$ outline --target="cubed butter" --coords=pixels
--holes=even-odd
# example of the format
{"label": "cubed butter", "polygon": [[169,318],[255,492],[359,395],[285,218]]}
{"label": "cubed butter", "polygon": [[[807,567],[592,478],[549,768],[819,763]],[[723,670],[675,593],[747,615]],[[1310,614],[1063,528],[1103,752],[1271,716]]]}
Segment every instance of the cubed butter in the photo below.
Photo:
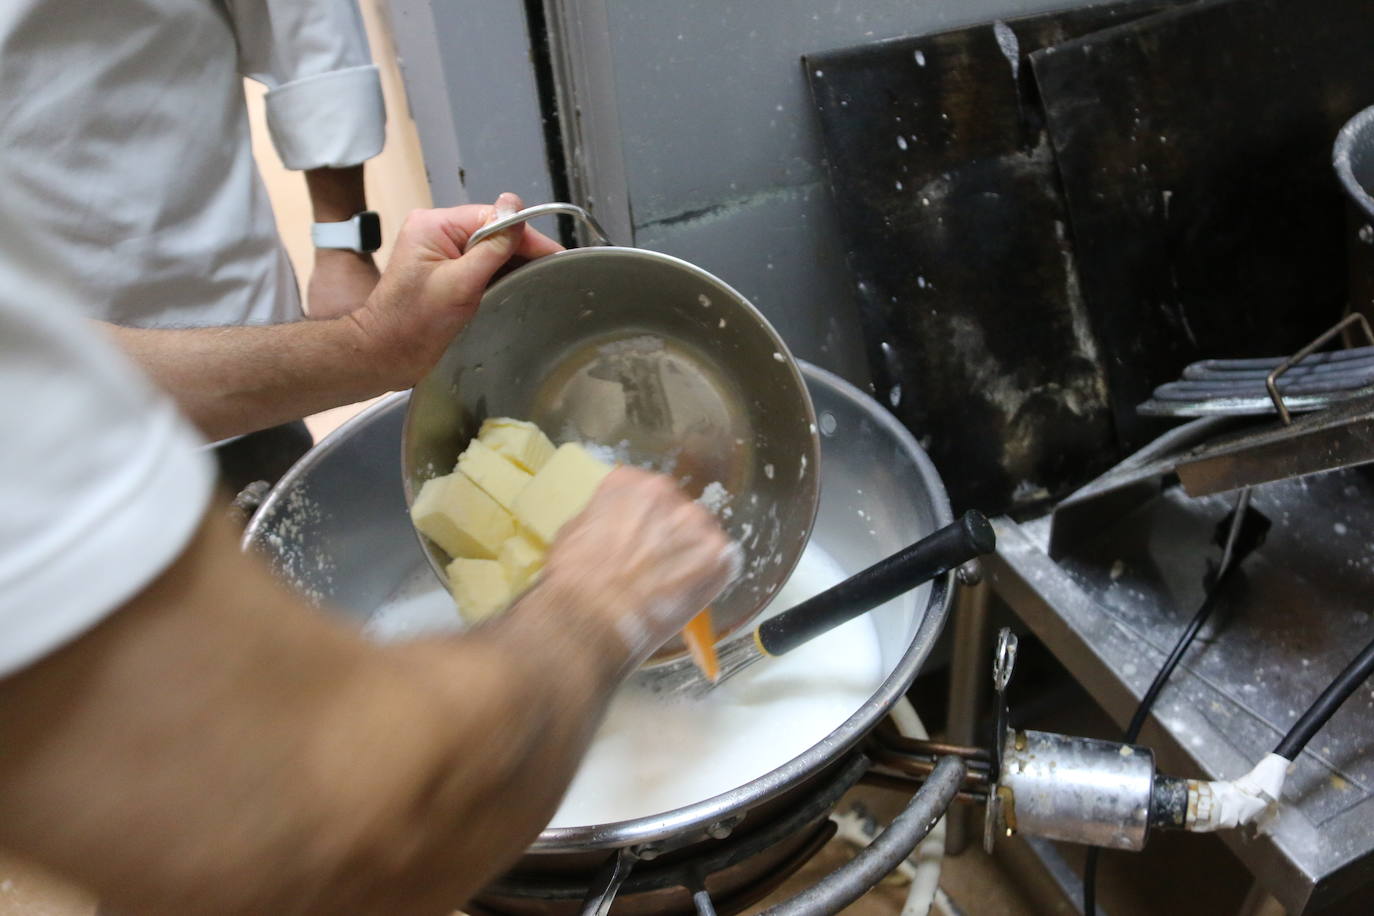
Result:
{"label": "cubed butter", "polygon": [[457,468],[509,512],[512,508],[518,495],[532,479],[532,475],[521,469],[512,462],[479,440],[473,440],[458,459]]}
{"label": "cubed butter", "polygon": [[548,438],[534,423],[506,418],[493,418],[484,421],[479,432],[479,440],[526,471],[532,474],[540,470],[556,450]]}
{"label": "cubed butter", "polygon": [[551,543],[562,525],[580,512],[587,505],[601,481],[610,472],[611,467],[597,459],[578,443],[568,443],[559,447],[515,500],[514,515],[523,532],[531,536],[544,546]]}
{"label": "cubed butter", "polygon": [[533,580],[544,564],[544,548],[526,535],[518,533],[503,543],[497,558],[505,572],[513,595],[523,592]]}
{"label": "cubed butter", "polygon": [[426,481],[411,508],[412,519],[417,528],[452,557],[494,559],[503,543],[516,532],[512,516],[462,472],[456,471],[452,474]]}
{"label": "cubed butter", "polygon": [[451,592],[464,618],[472,624],[499,613],[507,607],[512,597],[512,592],[502,565],[495,560],[459,558],[453,561],[447,568]]}

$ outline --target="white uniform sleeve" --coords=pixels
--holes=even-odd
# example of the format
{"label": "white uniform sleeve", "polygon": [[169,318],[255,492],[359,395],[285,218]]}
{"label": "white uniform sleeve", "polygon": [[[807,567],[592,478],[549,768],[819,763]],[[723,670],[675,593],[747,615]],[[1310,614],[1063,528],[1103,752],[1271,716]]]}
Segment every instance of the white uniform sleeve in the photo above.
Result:
{"label": "white uniform sleeve", "polygon": [[297,170],[357,165],[378,154],[384,145],[386,115],[378,71],[372,63],[366,34],[356,0],[225,0],[239,46],[240,72],[268,87],[265,116],[275,146],[286,168]]}
{"label": "white uniform sleeve", "polygon": [[129,600],[159,575],[184,549],[206,511],[215,479],[210,457],[170,401],[155,390],[51,284],[40,282],[0,251],[0,431],[0,624],[0,677],[21,668],[82,634]]}

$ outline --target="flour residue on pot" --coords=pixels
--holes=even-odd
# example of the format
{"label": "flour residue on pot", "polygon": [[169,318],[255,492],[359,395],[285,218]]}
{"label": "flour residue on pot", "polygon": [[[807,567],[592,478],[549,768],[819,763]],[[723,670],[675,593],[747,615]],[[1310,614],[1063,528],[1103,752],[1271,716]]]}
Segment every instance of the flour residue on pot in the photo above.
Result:
{"label": "flour residue on pot", "polygon": [[276,506],[269,525],[265,525],[262,540],[269,551],[274,572],[311,603],[319,606],[326,600],[335,569],[333,558],[317,544],[312,546],[306,534],[319,526],[325,518],[322,507],[301,488],[292,488]]}

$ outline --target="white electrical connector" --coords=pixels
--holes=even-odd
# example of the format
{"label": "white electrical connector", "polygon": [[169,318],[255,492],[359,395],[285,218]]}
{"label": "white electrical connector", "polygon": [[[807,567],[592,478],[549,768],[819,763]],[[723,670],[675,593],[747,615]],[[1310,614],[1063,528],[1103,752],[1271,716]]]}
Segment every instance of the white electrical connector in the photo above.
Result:
{"label": "white electrical connector", "polygon": [[1188,784],[1188,804],[1185,828],[1193,832],[1208,832],[1239,827],[1256,821],[1279,800],[1290,761],[1271,752],[1248,773],[1236,780],[1207,782],[1190,780]]}

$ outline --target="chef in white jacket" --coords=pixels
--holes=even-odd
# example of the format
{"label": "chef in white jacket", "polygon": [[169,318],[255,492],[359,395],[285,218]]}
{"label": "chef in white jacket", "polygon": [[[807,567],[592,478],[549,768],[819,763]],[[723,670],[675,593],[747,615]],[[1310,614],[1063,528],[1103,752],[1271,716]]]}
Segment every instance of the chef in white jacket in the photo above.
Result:
{"label": "chef in white jacket", "polygon": [[354,219],[365,208],[361,164],[382,150],[386,113],[356,0],[9,0],[0,6],[0,159],[9,209],[25,213],[22,230],[59,255],[89,317],[131,327],[194,327],[275,323],[299,319],[303,309],[252,154],[242,76],[265,83],[267,119],[275,147],[287,168],[305,171],[318,223],[329,247],[319,251],[310,311],[317,317],[331,317],[362,303],[378,275]]}
{"label": "chef in white jacket", "polygon": [[[252,154],[242,79],[246,76],[265,84],[267,121],[275,147],[287,168],[304,171],[313,206],[317,249],[307,302],[311,318],[335,318],[361,305],[378,279],[372,253],[380,243],[378,219],[366,209],[362,164],[383,148],[386,109],[355,0],[9,0],[0,6],[0,172],[8,213],[23,213],[22,225],[4,226],[4,234],[21,232],[54,255],[87,316],[125,328],[192,328],[278,324],[303,318],[301,298]],[[277,476],[311,444],[303,425],[292,422],[219,449],[222,469],[231,486]],[[180,339],[139,339],[133,355],[159,356],[183,343]],[[205,430],[214,438],[255,431],[231,427]]]}

